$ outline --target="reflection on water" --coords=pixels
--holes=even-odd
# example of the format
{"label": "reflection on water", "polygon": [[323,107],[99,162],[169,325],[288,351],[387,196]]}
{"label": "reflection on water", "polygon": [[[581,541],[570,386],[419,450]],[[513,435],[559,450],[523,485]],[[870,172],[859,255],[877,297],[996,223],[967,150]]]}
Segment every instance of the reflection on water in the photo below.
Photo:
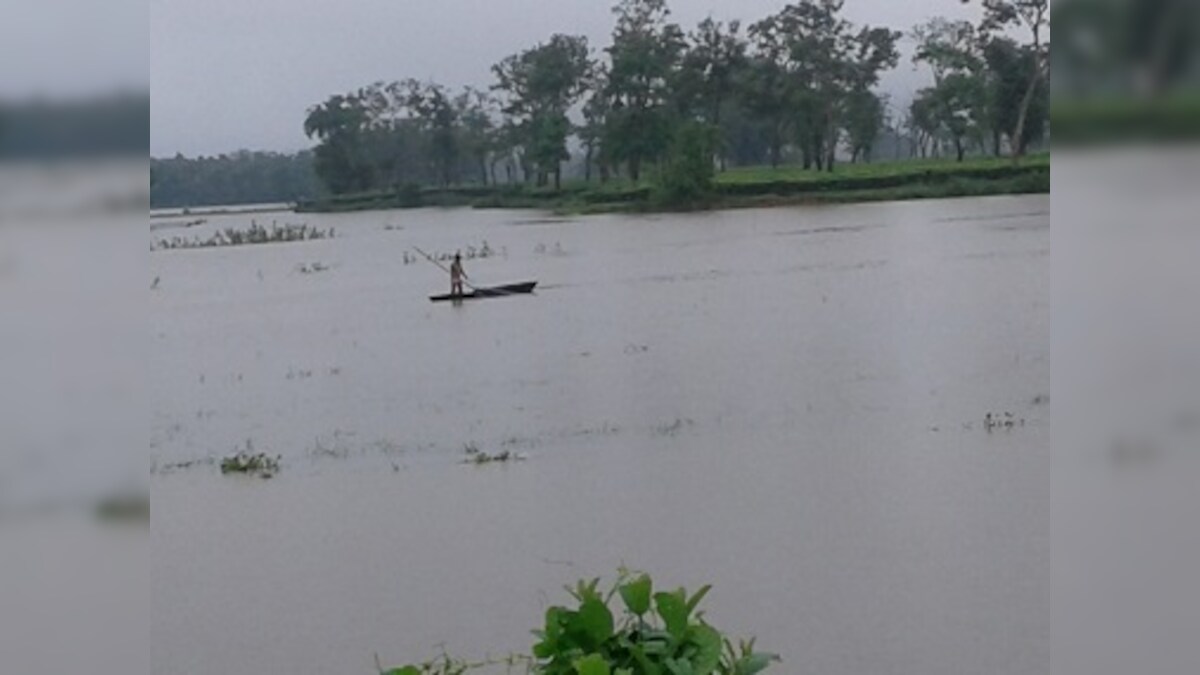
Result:
{"label": "reflection on water", "polygon": [[[152,253],[152,459],[154,463],[154,670],[161,673],[349,672],[427,655],[441,644],[472,656],[525,648],[542,609],[567,581],[633,564],[672,584],[714,583],[712,618],[731,632],[759,635],[761,645],[783,653],[788,672],[1023,673],[1046,671],[1044,580],[1048,367],[1048,200],[1047,196],[657,216],[545,219],[535,213],[438,210],[278,217],[338,231],[334,240]],[[427,302],[449,282],[433,264],[403,264],[410,247],[451,252],[485,241],[502,254],[466,263],[477,285],[537,278],[536,295],[448,305]],[[283,460],[272,481],[220,477],[211,462],[248,444]],[[528,462],[465,465],[466,450],[522,453]],[[249,224],[247,215],[213,215],[188,233]],[[1022,420],[1011,428],[987,426],[988,415]]]}

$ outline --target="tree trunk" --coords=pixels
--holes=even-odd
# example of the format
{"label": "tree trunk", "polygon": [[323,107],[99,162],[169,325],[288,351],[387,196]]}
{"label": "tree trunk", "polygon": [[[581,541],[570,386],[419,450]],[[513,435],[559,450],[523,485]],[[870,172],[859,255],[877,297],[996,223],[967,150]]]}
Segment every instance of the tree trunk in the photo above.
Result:
{"label": "tree trunk", "polygon": [[964,156],[965,148],[960,137],[955,137],[954,141],[957,157],[957,161],[961,163],[964,161]]}
{"label": "tree trunk", "polygon": [[1030,83],[1022,100],[1017,122],[1011,142],[1012,148],[1012,158],[1015,164],[1025,153],[1025,144],[1024,133],[1028,112],[1040,75],[1040,68],[1035,70],[1035,74]]}
{"label": "tree trunk", "polygon": [[1042,16],[1040,11],[1037,20],[1033,22],[1034,52],[1034,64],[1033,73],[1022,100],[1014,135],[1011,140],[1012,150],[1012,158],[1015,165],[1025,153],[1025,145],[1024,132],[1029,108],[1038,83],[1042,75],[1040,40],[1040,21]]}
{"label": "tree trunk", "polygon": [[555,167],[554,174],[554,186],[556,192],[561,190],[561,163]]}
{"label": "tree trunk", "polygon": [[635,185],[639,182],[640,176],[640,158],[634,157],[629,160],[629,174],[632,181]]}
{"label": "tree trunk", "polygon": [[592,167],[593,147],[589,144],[586,151],[584,167],[585,171],[585,182],[590,183],[592,171]]}

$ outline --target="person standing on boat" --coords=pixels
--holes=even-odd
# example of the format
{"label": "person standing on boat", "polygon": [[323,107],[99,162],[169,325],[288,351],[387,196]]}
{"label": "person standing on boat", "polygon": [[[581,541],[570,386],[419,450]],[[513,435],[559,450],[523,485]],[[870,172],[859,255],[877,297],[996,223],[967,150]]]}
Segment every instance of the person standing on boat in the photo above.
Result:
{"label": "person standing on boat", "polygon": [[463,295],[463,279],[468,278],[463,268],[460,253],[456,252],[454,259],[450,267],[451,281],[451,296],[460,297]]}

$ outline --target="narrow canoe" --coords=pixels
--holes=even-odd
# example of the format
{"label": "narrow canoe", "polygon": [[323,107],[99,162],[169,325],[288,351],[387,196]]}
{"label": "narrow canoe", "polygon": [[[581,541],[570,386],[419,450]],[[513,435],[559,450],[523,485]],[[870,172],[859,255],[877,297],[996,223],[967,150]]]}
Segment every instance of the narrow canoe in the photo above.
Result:
{"label": "narrow canoe", "polygon": [[430,296],[431,302],[440,302],[458,299],[464,300],[497,297],[531,293],[538,282],[536,280],[499,286],[474,289],[457,297],[449,294]]}

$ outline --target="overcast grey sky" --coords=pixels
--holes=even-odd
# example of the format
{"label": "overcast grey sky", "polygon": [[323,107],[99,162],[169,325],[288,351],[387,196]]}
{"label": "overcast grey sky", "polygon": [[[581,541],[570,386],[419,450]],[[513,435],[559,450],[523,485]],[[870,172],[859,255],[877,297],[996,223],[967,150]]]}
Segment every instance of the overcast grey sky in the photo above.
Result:
{"label": "overcast grey sky", "polygon": [[[491,83],[490,66],[507,55],[559,33],[585,34],[594,50],[608,45],[613,22],[609,0],[150,0],[150,70],[152,97],[151,153],[155,156],[213,154],[241,149],[292,151],[312,145],[301,130],[306,108],[334,93],[341,93],[378,80],[431,79],[455,88],[468,84],[484,87]],[[975,18],[979,10],[955,0],[847,0],[844,14],[853,21],[904,30],[933,15]],[[688,30],[706,16],[753,22],[785,6],[784,0],[670,0],[674,20]],[[886,76],[881,89],[905,102],[930,76],[914,68],[906,54],[896,71]]]}

